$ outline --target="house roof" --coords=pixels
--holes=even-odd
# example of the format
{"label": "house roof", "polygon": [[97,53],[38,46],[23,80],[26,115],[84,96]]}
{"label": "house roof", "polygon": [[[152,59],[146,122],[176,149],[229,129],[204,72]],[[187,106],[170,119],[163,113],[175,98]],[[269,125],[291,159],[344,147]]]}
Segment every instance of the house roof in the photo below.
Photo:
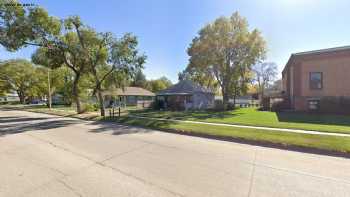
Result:
{"label": "house roof", "polygon": [[310,55],[318,55],[322,54],[335,53],[345,51],[350,51],[350,46],[344,46],[340,47],[337,47],[324,49],[308,51],[303,52],[293,53],[290,57],[287,63],[282,72],[283,73],[285,72],[286,68],[290,66],[290,65],[296,58],[301,57],[307,56]]}
{"label": "house roof", "polygon": [[142,88],[138,87],[123,87],[125,88],[120,88],[108,90],[103,91],[103,95],[107,95],[122,96],[155,96],[155,94],[154,93]]}
{"label": "house roof", "polygon": [[157,95],[186,95],[196,93],[213,93],[213,91],[207,88],[205,88],[189,80],[184,80],[164,90],[157,92]]}

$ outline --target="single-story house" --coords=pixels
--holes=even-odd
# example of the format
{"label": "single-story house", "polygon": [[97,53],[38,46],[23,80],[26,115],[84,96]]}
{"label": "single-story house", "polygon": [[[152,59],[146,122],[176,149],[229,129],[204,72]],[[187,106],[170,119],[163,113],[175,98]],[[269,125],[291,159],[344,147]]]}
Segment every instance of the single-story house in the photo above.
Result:
{"label": "single-story house", "polygon": [[195,83],[189,80],[184,80],[164,90],[160,91],[156,94],[156,99],[160,108],[167,109],[177,110],[198,109],[206,109],[214,107],[214,99],[215,95],[213,91],[207,88],[202,87]]}
{"label": "single-story house", "polygon": [[142,88],[138,87],[125,87],[123,88],[119,88],[108,90],[103,91],[103,94],[105,102],[105,106],[108,107],[121,105],[122,106],[136,106],[144,108],[150,107],[153,101],[154,101],[155,95],[154,93]]}
{"label": "single-story house", "polygon": [[326,49],[304,52],[292,54],[282,73],[283,93],[284,97],[287,99],[291,109],[298,111],[312,111],[335,112],[350,112],[350,46],[344,46],[346,47],[341,47]]}
{"label": "single-story house", "polygon": [[18,102],[20,101],[19,97],[17,93],[8,93],[3,96],[0,96],[0,102]]}

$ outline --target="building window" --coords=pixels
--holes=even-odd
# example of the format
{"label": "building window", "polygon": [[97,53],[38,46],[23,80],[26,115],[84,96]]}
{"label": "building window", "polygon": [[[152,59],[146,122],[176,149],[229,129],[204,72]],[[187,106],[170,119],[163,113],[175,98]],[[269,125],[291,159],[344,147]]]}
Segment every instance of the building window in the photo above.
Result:
{"label": "building window", "polygon": [[310,111],[316,111],[320,109],[320,100],[314,99],[312,100],[308,100],[308,107]]}
{"label": "building window", "polygon": [[322,89],[323,87],[323,73],[321,72],[310,72],[310,89],[316,90],[318,89]]}

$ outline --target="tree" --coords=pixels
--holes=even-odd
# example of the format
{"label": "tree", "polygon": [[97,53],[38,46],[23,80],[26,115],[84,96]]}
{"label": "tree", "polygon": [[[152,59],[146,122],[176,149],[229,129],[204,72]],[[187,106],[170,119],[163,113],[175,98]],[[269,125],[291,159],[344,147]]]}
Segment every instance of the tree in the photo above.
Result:
{"label": "tree", "polygon": [[[138,44],[137,38],[129,33],[128,33],[119,39],[112,38],[103,40],[111,40],[110,42],[106,42],[105,46],[99,45],[99,49],[103,52],[101,48],[105,47],[107,53],[106,54],[107,60],[103,61],[102,55],[98,53],[90,55],[90,62],[91,70],[95,80],[95,91],[99,100],[101,116],[105,116],[104,98],[102,94],[103,83],[109,76],[114,75],[124,76],[126,79],[136,75],[138,71],[142,69],[146,59],[146,57],[144,54],[140,54],[137,48]],[[99,63],[95,60],[102,61]]]}
{"label": "tree", "polygon": [[165,89],[171,86],[172,84],[172,83],[169,79],[164,76],[160,78],[155,80],[151,80],[147,82],[147,84],[146,89],[147,89],[153,92],[157,92],[161,90]]}
{"label": "tree", "polygon": [[131,86],[140,87],[145,88],[147,83],[146,77],[143,73],[141,69],[137,71],[134,77],[134,78],[131,83]]}
{"label": "tree", "polygon": [[[73,97],[76,103],[78,113],[83,113],[79,96],[78,84],[81,77],[87,69],[86,59],[82,56],[82,47],[80,44],[76,27],[71,25],[72,21],[80,21],[78,17],[70,17],[64,20],[60,20],[54,17],[48,15],[47,11],[40,7],[7,6],[4,4],[0,3],[0,44],[10,51],[15,51],[23,47],[30,45],[39,47],[32,58],[35,63],[52,68],[56,68],[65,65],[71,69],[75,74],[72,91]],[[10,1],[15,3],[18,1]]]}
{"label": "tree", "polygon": [[47,46],[51,44],[53,39],[60,34],[61,28],[61,24],[60,20],[54,17],[49,16],[47,12],[43,8],[39,7],[24,7],[19,4],[16,6],[7,6],[5,2],[15,3],[19,2],[15,0],[0,0],[0,44],[10,51],[15,51],[21,48],[29,45],[40,46]]}
{"label": "tree", "polygon": [[186,69],[179,73],[178,72],[178,77],[179,81],[186,80],[190,80],[195,82],[201,86],[205,87],[214,91],[216,91],[218,88],[218,82],[214,79],[216,78],[211,77],[211,73],[201,67],[188,66]]}
{"label": "tree", "polygon": [[105,113],[102,92],[102,87],[106,79],[115,72],[125,73],[125,76],[132,75],[136,70],[141,69],[147,56],[140,55],[137,49],[137,41],[136,37],[126,33],[121,39],[114,39],[111,33],[99,33],[94,30],[83,23],[78,16],[69,17],[63,20],[59,20],[53,17],[49,16],[45,9],[38,7],[29,8],[20,6],[11,7],[0,4],[0,44],[4,46],[7,50],[14,51],[26,46],[31,45],[39,47],[32,57],[33,62],[54,69],[65,65],[73,71],[74,77],[72,85],[72,95],[77,107],[77,112],[82,114],[83,110],[81,105],[79,85],[80,80],[86,75],[90,76],[94,79],[95,87],[93,88],[99,102],[102,117]]}
{"label": "tree", "polygon": [[274,91],[279,92],[283,90],[283,86],[282,79],[278,79],[278,80],[273,81],[272,85],[270,85],[269,89],[270,91]]}
{"label": "tree", "polygon": [[260,63],[255,65],[253,69],[255,76],[255,80],[258,86],[258,92],[260,95],[261,100],[264,97],[265,91],[271,84],[276,78],[278,73],[277,70],[277,64],[276,64],[272,62],[263,62],[265,63]]}
{"label": "tree", "polygon": [[35,88],[39,83],[35,69],[32,63],[26,60],[20,59],[15,60],[11,60],[7,61],[1,63],[0,68],[0,79],[2,82],[3,91],[9,92],[14,91],[18,94],[21,103],[24,104],[27,97],[35,94]]}
{"label": "tree", "polygon": [[245,18],[241,17],[236,11],[230,18],[222,17],[215,20],[214,23],[209,24],[200,30],[198,35],[193,40],[188,50],[188,54],[190,57],[189,69],[195,68],[197,70],[204,71],[209,79],[209,77],[215,79],[219,84],[223,97],[224,108],[226,109],[229,97],[235,94],[234,87],[240,87],[242,90],[250,80],[247,74],[251,70],[251,66],[260,61],[265,56],[265,42],[260,32],[256,29],[249,31],[248,24]]}
{"label": "tree", "polygon": [[[84,43],[80,42],[83,36],[85,40],[90,40],[87,38],[91,37],[91,33],[90,29],[86,29],[80,30],[79,28],[83,25],[78,17],[74,16],[63,20],[63,24],[62,34],[51,39],[49,44],[43,45],[38,45],[40,46],[37,50],[32,56],[32,60],[36,63],[53,69],[58,68],[62,66],[66,66],[71,69],[74,75],[72,86],[72,92],[73,100],[75,101],[78,113],[84,112],[81,102],[80,96],[81,92],[79,88],[79,83],[82,77],[90,71],[89,60],[85,52],[86,51]],[[74,23],[76,25],[71,25]]]}
{"label": "tree", "polygon": [[48,101],[47,105],[50,105],[52,102],[50,96],[55,94],[59,92],[63,93],[66,88],[67,84],[66,78],[70,77],[68,76],[69,72],[67,72],[67,68],[63,67],[58,68],[56,69],[52,69],[45,67],[41,66],[37,66],[35,71],[37,77],[40,82],[33,88],[36,88],[37,92],[35,96],[37,96],[41,97],[46,96]]}

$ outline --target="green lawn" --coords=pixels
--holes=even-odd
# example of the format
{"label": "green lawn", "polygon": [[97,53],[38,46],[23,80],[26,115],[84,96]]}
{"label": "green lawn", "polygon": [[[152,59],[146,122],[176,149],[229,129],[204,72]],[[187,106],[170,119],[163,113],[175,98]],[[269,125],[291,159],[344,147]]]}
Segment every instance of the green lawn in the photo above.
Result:
{"label": "green lawn", "polygon": [[[225,126],[218,126],[188,123],[183,123],[171,121],[161,121],[145,119],[139,119],[126,116],[121,117],[116,120],[121,123],[163,130],[175,130],[179,132],[202,134],[218,137],[225,137],[237,139],[243,139],[252,141],[269,142],[276,144],[289,145],[294,145],[304,147],[309,147],[326,150],[338,151],[350,153],[350,137],[342,137],[304,134],[254,129],[240,128]],[[337,131],[331,130],[337,132],[347,131],[349,134],[349,117],[345,116],[335,116],[298,114],[292,113],[278,114],[271,112],[263,112],[248,108],[227,112],[170,112],[148,111],[128,111],[134,114],[155,117],[205,121],[212,122],[217,122],[254,125],[282,127],[285,123],[290,128],[302,128],[306,129],[315,128],[322,128],[323,125],[318,125],[328,123],[328,128],[337,128]],[[65,106],[55,106],[50,110],[45,106],[19,106],[11,107],[23,110],[67,116],[93,120],[100,120],[98,113],[92,117],[87,114],[78,115],[73,108]],[[290,122],[281,121],[282,117],[294,121]],[[305,123],[306,120],[310,123]]]}
{"label": "green lawn", "polygon": [[279,113],[266,111],[260,111],[255,108],[242,108],[231,111],[223,112],[181,112],[159,111],[140,111],[130,112],[136,115],[160,118],[164,118],[199,121],[219,123],[236,124],[258,126],[262,126],[278,128],[288,128],[320,131],[325,132],[350,133],[350,116],[340,115],[313,114],[290,112],[283,112]]}
{"label": "green lawn", "polygon": [[254,141],[265,142],[269,142],[277,144],[281,144],[285,146],[292,145],[304,147],[310,147],[319,149],[346,152],[350,153],[350,137],[346,137],[326,136],[319,135],[303,134],[284,132],[272,131],[255,129],[239,128],[235,128],[227,126],[219,126],[196,124],[188,123],[184,123],[169,121],[164,121],[141,119],[133,118],[124,116],[126,117],[119,118],[117,121],[121,123],[163,130],[175,130],[179,132],[190,133],[204,134],[212,136],[221,137],[227,137],[237,139],[242,139]]}

